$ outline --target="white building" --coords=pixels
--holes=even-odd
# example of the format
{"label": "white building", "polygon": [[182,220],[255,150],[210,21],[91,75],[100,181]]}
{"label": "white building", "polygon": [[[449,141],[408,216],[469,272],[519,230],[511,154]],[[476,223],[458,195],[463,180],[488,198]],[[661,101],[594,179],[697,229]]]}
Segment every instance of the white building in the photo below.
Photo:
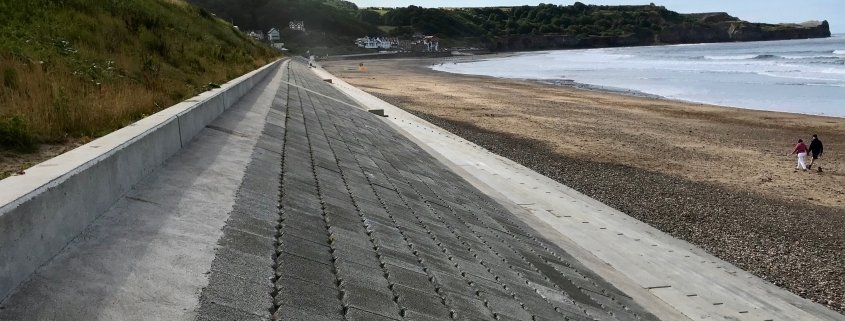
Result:
{"label": "white building", "polygon": [[306,30],[305,25],[303,21],[290,21],[289,24],[289,29],[292,30],[306,32]]}
{"label": "white building", "polygon": [[267,33],[267,40],[272,43],[278,42],[280,39],[280,32],[275,28],[271,28]]}
{"label": "white building", "polygon": [[439,50],[439,40],[440,39],[435,36],[427,36],[423,38],[423,43],[425,46],[428,52],[438,52]]}
{"label": "white building", "polygon": [[356,39],[356,43],[360,48],[375,49],[394,49],[399,47],[399,42],[397,38],[377,37],[364,37]]}
{"label": "white building", "polygon": [[249,37],[254,39],[258,41],[261,41],[265,39],[265,37],[264,32],[252,30],[254,31],[250,31],[246,32],[246,35]]}

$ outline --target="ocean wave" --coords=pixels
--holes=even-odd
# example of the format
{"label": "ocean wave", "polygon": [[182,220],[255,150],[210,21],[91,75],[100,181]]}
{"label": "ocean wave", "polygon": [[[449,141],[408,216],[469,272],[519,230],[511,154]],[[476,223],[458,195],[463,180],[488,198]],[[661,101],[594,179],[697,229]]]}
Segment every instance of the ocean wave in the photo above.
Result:
{"label": "ocean wave", "polygon": [[835,50],[831,53],[838,55],[845,55],[845,50]]}
{"label": "ocean wave", "polygon": [[[845,59],[843,56],[827,55],[809,55],[805,56],[799,55],[787,55],[763,54],[756,55],[745,55],[723,56],[695,56],[687,58],[693,60],[726,61],[770,61],[774,60],[789,61],[793,63],[831,64],[837,65],[841,65],[845,64]],[[841,51],[845,56],[845,50]]]}
{"label": "ocean wave", "polygon": [[778,85],[795,86],[805,86],[826,87],[845,87],[845,84],[841,83],[823,82],[779,82]]}
{"label": "ocean wave", "polygon": [[832,87],[845,88],[845,84],[831,83],[806,83],[802,85],[809,86],[815,86],[828,87]]}
{"label": "ocean wave", "polygon": [[751,54],[747,55],[722,56],[703,56],[703,59],[708,60],[765,60],[780,59],[784,59],[784,57],[772,54],[760,54],[756,55]]}
{"label": "ocean wave", "polygon": [[760,55],[736,55],[734,56],[702,56],[703,59],[708,60],[747,60],[754,59]]}
{"label": "ocean wave", "polygon": [[820,55],[816,55],[814,56],[782,56],[783,59],[794,60],[835,60],[842,59],[842,57],[836,56]]}
{"label": "ocean wave", "polygon": [[813,61],[809,62],[812,64],[816,64],[835,65],[845,65],[845,59],[836,59],[836,60],[817,61]]}

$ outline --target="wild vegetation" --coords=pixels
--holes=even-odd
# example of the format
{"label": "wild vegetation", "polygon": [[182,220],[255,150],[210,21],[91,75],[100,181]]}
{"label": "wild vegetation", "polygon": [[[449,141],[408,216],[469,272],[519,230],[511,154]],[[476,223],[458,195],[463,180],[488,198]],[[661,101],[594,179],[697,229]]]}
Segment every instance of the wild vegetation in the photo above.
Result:
{"label": "wild vegetation", "polygon": [[272,27],[285,27],[290,20],[304,20],[310,32],[305,36],[301,33],[283,34],[283,41],[295,52],[309,50],[319,53],[343,53],[352,51],[354,38],[366,36],[390,36],[408,38],[417,33],[438,36],[441,40],[441,47],[460,46],[484,47],[493,50],[515,50],[642,45],[677,43],[785,39],[824,36],[824,29],[794,32],[794,25],[782,30],[781,26],[748,23],[724,13],[681,14],[653,4],[634,6],[604,6],[588,5],[578,2],[571,5],[541,4],[537,6],[472,8],[426,8],[415,6],[404,8],[359,8],[353,3],[341,0],[190,0],[210,11],[250,28],[266,30]]}
{"label": "wild vegetation", "polygon": [[[277,28],[282,31],[282,38],[287,47],[295,52],[304,52],[316,48],[332,48],[331,53],[342,53],[354,51],[352,44],[355,38],[370,34],[371,35],[381,34],[376,24],[367,23],[362,21],[359,16],[359,9],[354,3],[340,0],[248,0],[244,1],[224,0],[188,0],[191,2],[231,22],[243,30],[261,30],[265,32],[271,28]],[[309,32],[306,36],[300,32],[290,32],[287,28],[289,21],[304,21]]]}
{"label": "wild vegetation", "polygon": [[254,42],[226,22],[203,10],[179,0],[17,0],[0,2],[0,123],[0,151],[32,152],[42,143],[60,143],[69,139],[84,140],[103,135],[205,90],[212,84],[225,82],[271,61],[278,54],[268,47]]}
{"label": "wild vegetation", "polygon": [[511,8],[475,8],[441,9],[422,8],[413,6],[391,10],[383,15],[383,24],[400,27],[411,27],[396,30],[397,36],[413,30],[431,34],[439,34],[444,37],[467,36],[492,37],[506,35],[535,34],[547,34],[552,33],[586,37],[591,35],[614,36],[633,33],[652,34],[666,25],[698,21],[659,6],[650,5],[640,6],[594,6],[576,2],[572,5],[566,6],[550,4],[541,4],[537,6],[523,6]]}

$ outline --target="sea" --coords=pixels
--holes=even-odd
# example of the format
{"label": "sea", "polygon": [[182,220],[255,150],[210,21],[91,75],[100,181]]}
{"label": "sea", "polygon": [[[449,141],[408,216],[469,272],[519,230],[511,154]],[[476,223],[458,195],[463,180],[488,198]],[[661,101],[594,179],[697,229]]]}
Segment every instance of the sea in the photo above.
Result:
{"label": "sea", "polygon": [[832,38],[779,41],[679,45],[532,52],[478,60],[455,60],[432,66],[435,70],[453,73],[533,80],[638,94],[659,96],[663,98],[741,108],[840,117],[845,117],[845,34],[836,34]]}

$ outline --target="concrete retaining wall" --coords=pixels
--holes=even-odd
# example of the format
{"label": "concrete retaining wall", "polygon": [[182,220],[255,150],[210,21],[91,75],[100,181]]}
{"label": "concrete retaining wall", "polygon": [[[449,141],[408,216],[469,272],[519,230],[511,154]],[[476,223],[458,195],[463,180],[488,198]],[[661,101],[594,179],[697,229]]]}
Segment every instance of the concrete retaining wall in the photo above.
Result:
{"label": "concrete retaining wall", "polygon": [[220,88],[205,92],[78,148],[33,167],[23,175],[10,177],[0,181],[0,301],[7,297],[39,267],[51,259],[144,177],[177,152],[208,124],[276,69],[281,62],[277,61],[226,83]]}

